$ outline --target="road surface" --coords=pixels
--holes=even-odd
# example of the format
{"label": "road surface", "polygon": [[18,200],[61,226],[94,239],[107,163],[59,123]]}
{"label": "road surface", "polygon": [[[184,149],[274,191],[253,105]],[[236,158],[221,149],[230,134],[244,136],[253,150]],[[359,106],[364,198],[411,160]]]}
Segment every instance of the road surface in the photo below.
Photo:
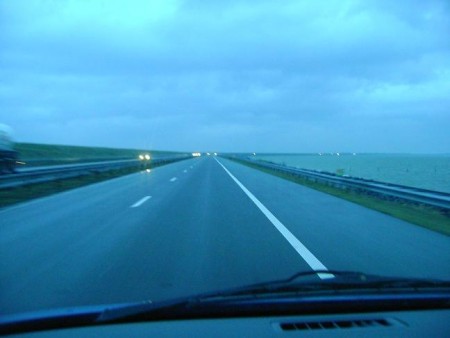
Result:
{"label": "road surface", "polygon": [[[236,163],[225,159],[211,156],[182,161],[151,170],[92,185],[0,210],[0,315],[53,308],[150,300],[155,301],[287,277],[293,273],[315,269],[352,270],[385,275],[450,279],[450,237],[431,231]],[[316,275],[317,280],[325,275]]]}

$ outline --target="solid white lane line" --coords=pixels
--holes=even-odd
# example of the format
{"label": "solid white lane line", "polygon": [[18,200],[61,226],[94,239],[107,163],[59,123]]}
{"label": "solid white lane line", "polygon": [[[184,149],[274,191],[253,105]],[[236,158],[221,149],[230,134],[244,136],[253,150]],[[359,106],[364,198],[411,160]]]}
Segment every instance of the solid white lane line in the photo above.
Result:
{"label": "solid white lane line", "polygon": [[[235,182],[246,194],[254,203],[284,237],[313,270],[329,270],[299,241],[267,208],[239,181],[239,180],[231,174],[225,166],[219,161],[215,159]],[[321,279],[334,278],[334,275],[326,273],[318,273],[318,275]]]}
{"label": "solid white lane line", "polygon": [[170,179],[170,182],[173,182],[177,180],[177,177],[174,177]]}
{"label": "solid white lane line", "polygon": [[150,196],[145,196],[145,197],[141,199],[132,205],[131,204],[131,208],[135,208],[138,207],[144,203],[149,199],[152,197]]}

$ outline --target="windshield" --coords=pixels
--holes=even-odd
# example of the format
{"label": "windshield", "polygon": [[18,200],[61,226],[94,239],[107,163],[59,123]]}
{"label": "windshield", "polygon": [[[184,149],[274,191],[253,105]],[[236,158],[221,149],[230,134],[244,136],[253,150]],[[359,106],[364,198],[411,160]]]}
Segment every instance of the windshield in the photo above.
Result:
{"label": "windshield", "polygon": [[446,0],[358,1],[222,1],[170,0],[140,1],[0,0],[0,263],[0,315],[95,305],[161,301],[288,278],[297,273],[305,273],[302,283],[329,283],[343,271],[389,277],[450,280],[450,39],[450,6]]}

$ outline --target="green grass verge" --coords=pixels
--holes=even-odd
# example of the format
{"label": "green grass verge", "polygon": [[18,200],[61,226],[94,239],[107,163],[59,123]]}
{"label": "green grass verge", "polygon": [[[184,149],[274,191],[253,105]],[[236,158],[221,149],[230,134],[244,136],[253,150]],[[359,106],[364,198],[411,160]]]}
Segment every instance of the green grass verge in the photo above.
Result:
{"label": "green grass verge", "polygon": [[[64,191],[111,179],[145,170],[141,165],[140,167],[136,167],[112,170],[107,172],[95,173],[78,177],[42,183],[32,184],[20,187],[4,189],[0,189],[0,207],[4,207],[37,198],[47,196]],[[165,164],[159,165],[149,165],[145,168],[154,168]]]}
{"label": "green grass verge", "polygon": [[230,159],[247,166],[261,171],[308,187],[320,191],[349,201],[412,223],[450,236],[450,215],[443,210],[423,205],[409,203],[399,200],[384,199],[368,193],[345,190],[340,189],[327,185],[310,181],[306,179],[259,166],[251,163],[233,158]]}
{"label": "green grass verge", "polygon": [[15,150],[19,152],[19,157],[21,161],[26,162],[26,166],[33,165],[45,165],[66,164],[83,162],[122,159],[138,158],[139,154],[146,153],[150,154],[152,156],[164,154],[173,154],[176,152],[160,151],[154,151],[138,149],[120,149],[100,147],[69,146],[65,145],[36,144],[29,143],[15,143]]}

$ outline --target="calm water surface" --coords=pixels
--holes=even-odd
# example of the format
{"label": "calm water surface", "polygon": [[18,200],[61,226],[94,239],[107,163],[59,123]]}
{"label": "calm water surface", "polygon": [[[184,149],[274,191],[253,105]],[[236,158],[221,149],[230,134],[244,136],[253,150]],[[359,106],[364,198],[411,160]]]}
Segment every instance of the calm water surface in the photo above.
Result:
{"label": "calm water surface", "polygon": [[445,192],[450,192],[450,154],[438,155],[384,154],[342,154],[338,155],[324,154],[263,154],[254,156],[259,159],[300,168],[319,170],[335,173],[387,182]]}

